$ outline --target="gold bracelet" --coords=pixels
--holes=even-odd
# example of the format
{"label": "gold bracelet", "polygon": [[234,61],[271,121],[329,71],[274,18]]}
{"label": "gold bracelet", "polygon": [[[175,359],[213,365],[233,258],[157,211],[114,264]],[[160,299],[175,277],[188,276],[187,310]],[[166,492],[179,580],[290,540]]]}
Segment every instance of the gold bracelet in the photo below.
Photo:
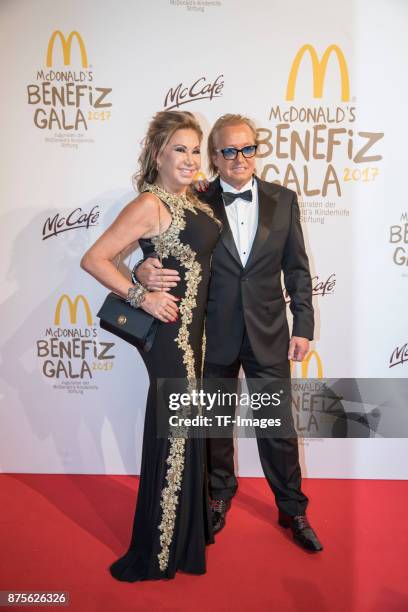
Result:
{"label": "gold bracelet", "polygon": [[135,308],[139,308],[144,300],[145,296],[148,291],[141,283],[137,282],[132,286],[128,290],[128,294],[126,300],[131,306]]}

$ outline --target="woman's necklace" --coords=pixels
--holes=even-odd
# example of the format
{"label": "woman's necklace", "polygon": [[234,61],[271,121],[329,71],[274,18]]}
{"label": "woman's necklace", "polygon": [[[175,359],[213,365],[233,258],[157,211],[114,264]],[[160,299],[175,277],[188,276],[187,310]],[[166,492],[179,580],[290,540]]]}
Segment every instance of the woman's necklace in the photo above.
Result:
{"label": "woman's necklace", "polygon": [[197,210],[195,208],[193,202],[189,198],[187,194],[181,194],[179,195],[169,192],[155,183],[152,184],[145,182],[141,188],[141,192],[146,190],[154,193],[157,197],[171,206],[179,207],[187,209],[196,214],[197,214]]}

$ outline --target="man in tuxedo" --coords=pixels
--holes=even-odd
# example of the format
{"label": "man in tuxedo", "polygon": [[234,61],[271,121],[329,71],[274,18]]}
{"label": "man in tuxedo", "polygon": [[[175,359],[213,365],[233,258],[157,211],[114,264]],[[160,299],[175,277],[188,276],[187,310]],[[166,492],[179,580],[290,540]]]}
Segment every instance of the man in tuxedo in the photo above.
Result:
{"label": "man in tuxedo", "polygon": [[[227,114],[219,118],[214,125],[208,138],[208,156],[211,173],[216,176],[206,191],[201,191],[198,196],[211,205],[216,215],[223,223],[222,234],[213,254],[206,323],[206,347],[204,379],[237,379],[241,365],[248,379],[290,379],[290,360],[302,361],[308,351],[309,341],[313,339],[314,323],[311,277],[301,227],[296,193],[282,186],[260,180],[255,176],[256,130],[251,120],[240,115]],[[258,450],[264,474],[274,494],[279,511],[279,524],[290,528],[296,541],[306,549],[316,551],[323,549],[306,516],[307,498],[301,489],[301,474],[296,437],[266,437],[257,435]],[[237,489],[237,480],[234,473],[234,447],[232,436],[225,438],[208,438],[209,481],[214,532],[222,529],[232,499]],[[179,279],[176,271],[163,269],[157,259],[150,259],[138,266],[137,277],[148,289],[170,289]],[[290,306],[293,316],[293,330],[290,338],[281,281],[282,271],[286,288],[291,299]],[[293,421],[288,402],[286,420]]]}

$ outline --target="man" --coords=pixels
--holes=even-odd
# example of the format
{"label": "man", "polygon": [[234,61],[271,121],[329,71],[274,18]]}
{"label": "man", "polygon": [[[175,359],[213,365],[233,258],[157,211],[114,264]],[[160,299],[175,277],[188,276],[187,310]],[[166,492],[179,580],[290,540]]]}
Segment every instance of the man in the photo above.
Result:
{"label": "man", "polygon": [[[219,175],[199,197],[210,204],[223,225],[221,236],[212,258],[212,268],[206,319],[206,347],[204,379],[236,379],[242,365],[247,379],[290,379],[289,360],[302,361],[308,351],[309,341],[313,339],[314,321],[311,280],[307,255],[305,250],[296,193],[284,187],[255,178],[256,131],[252,122],[244,116],[228,114],[217,119],[208,138],[208,156],[211,173]],[[296,541],[307,550],[320,551],[322,547],[306,516],[307,498],[301,490],[301,474],[296,437],[263,437],[256,435],[262,467],[279,509],[279,524],[291,528]],[[225,525],[225,517],[237,488],[237,480],[234,473],[234,450],[232,437],[208,439],[209,484],[212,503],[214,533]],[[162,269],[159,261],[151,258],[137,267],[137,279],[150,289],[168,289],[180,280],[175,271]],[[281,282],[281,272],[291,300],[290,307],[293,314],[293,331],[290,339]],[[288,403],[287,420],[292,420]]]}

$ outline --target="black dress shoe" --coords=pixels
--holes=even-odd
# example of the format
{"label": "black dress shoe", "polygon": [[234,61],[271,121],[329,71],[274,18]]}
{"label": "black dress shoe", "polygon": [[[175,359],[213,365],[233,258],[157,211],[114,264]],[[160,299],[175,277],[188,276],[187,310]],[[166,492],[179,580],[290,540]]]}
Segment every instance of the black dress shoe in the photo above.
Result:
{"label": "black dress shoe", "polygon": [[317,552],[323,550],[323,547],[314,531],[310,525],[305,514],[292,517],[280,511],[279,514],[279,524],[283,527],[290,528],[294,536],[294,540],[304,548],[308,550]]}
{"label": "black dress shoe", "polygon": [[225,525],[225,517],[226,513],[230,507],[230,500],[210,500],[210,506],[212,517],[212,525],[214,534],[220,531]]}

